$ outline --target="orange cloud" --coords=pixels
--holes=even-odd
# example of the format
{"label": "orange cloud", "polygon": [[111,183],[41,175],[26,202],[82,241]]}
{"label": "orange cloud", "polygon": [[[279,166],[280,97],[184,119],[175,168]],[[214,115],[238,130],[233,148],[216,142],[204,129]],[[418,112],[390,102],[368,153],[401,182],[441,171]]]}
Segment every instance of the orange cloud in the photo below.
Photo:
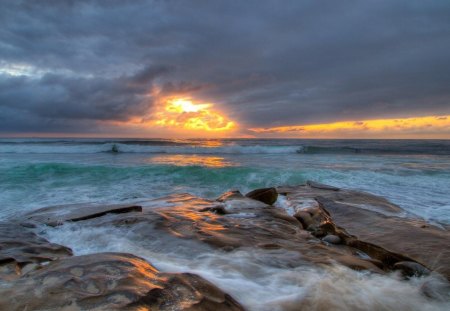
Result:
{"label": "orange cloud", "polygon": [[120,132],[126,132],[134,137],[146,137],[149,135],[157,137],[225,137],[236,136],[238,126],[236,122],[231,120],[222,112],[216,108],[213,103],[203,103],[197,102],[188,97],[184,98],[176,97],[164,97],[159,98],[152,110],[145,115],[131,118],[126,121],[109,121],[104,123],[114,127],[120,127]]}
{"label": "orange cloud", "polygon": [[450,116],[426,116],[424,117],[419,117],[395,119],[387,119],[365,120],[335,122],[333,123],[304,125],[274,127],[268,128],[250,128],[249,131],[258,134],[267,134],[272,136],[278,134],[284,136],[328,138],[339,137],[384,137],[389,138],[407,136],[423,136],[440,138],[445,137],[450,137]]}
{"label": "orange cloud", "polygon": [[149,123],[149,125],[179,129],[199,131],[217,132],[228,131],[235,128],[236,126],[235,122],[231,121],[223,114],[215,109],[211,103],[194,103],[190,98],[173,98],[171,99],[166,99],[156,110],[153,114]]}

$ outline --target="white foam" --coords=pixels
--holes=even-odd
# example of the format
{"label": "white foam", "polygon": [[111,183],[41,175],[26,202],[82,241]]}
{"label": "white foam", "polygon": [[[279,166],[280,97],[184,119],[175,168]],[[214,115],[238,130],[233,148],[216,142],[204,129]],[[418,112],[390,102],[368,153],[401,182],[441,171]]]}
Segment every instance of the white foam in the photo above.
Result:
{"label": "white foam", "polygon": [[[219,252],[197,242],[159,235],[151,239],[145,239],[129,230],[110,227],[88,228],[75,223],[47,229],[46,236],[53,242],[70,246],[77,255],[107,251],[126,252],[145,258],[163,272],[191,272],[202,276],[233,296],[249,310],[396,310],[448,310],[450,303],[446,303],[429,300],[420,293],[420,288],[427,279],[415,278],[409,281],[404,281],[394,274],[385,276],[354,271],[340,265],[318,268],[301,262],[301,254],[294,252],[271,250],[242,249],[232,252]],[[193,248],[200,251],[192,254]]]}
{"label": "white foam", "polygon": [[72,154],[86,154],[110,152],[115,148],[120,153],[155,153],[178,154],[295,154],[300,147],[298,146],[267,146],[257,145],[253,146],[229,145],[216,147],[194,146],[196,145],[184,146],[147,145],[133,144],[113,143],[91,144],[25,144],[0,144],[0,153],[7,153],[28,154],[32,153],[39,154]]}

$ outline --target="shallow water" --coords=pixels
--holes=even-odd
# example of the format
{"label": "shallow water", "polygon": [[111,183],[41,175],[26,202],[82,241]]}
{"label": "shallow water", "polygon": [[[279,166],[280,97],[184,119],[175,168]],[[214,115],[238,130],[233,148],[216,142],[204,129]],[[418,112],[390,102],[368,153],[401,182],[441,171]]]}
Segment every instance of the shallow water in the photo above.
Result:
{"label": "shallow water", "polygon": [[[363,190],[386,197],[404,209],[406,217],[419,217],[436,222],[450,224],[450,141],[311,141],[289,140],[193,140],[189,141],[151,140],[97,140],[1,139],[0,144],[0,220],[19,217],[22,213],[42,207],[52,205],[91,202],[135,202],[141,199],[161,197],[169,194],[185,192],[212,199],[229,189],[238,189],[244,192],[260,187],[280,185],[293,185],[313,180],[341,187]],[[132,232],[112,227],[86,228],[74,222],[55,228],[39,228],[50,241],[71,247],[77,255],[108,251],[129,252],[147,259],[160,270],[197,273],[222,288],[251,310],[449,310],[450,304],[431,301],[420,293],[420,288],[427,279],[418,277],[406,282],[397,275],[384,276],[353,271],[340,265],[325,267],[291,264],[296,262],[298,254],[288,253],[279,254],[273,250],[260,251],[241,249],[227,253],[211,249],[192,241],[162,238],[144,239]],[[198,253],[191,254],[194,246]],[[118,152],[111,152],[114,145]]]}

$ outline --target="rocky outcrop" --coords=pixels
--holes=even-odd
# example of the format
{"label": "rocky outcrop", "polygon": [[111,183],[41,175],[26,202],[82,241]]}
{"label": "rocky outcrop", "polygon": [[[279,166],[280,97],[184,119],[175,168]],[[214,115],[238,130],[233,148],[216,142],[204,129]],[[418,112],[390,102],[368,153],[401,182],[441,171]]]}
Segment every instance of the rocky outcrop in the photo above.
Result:
{"label": "rocky outcrop", "polygon": [[[53,207],[27,214],[27,221],[42,226],[77,221],[85,228],[121,228],[138,236],[144,247],[146,240],[164,244],[177,245],[177,252],[183,252],[181,245],[188,243],[185,254],[209,254],[213,249],[223,252],[245,249],[261,255],[257,262],[289,268],[342,264],[355,270],[366,270],[379,274],[399,270],[405,277],[441,274],[438,285],[431,283],[423,288],[423,293],[430,297],[444,297],[450,275],[449,267],[450,235],[446,229],[436,227],[422,221],[405,218],[400,208],[385,199],[370,194],[309,182],[302,186],[260,189],[244,196],[238,191],[227,192],[215,200],[207,200],[187,194],[178,194],[154,200],[143,201],[131,206]],[[105,309],[150,307],[163,310],[185,306],[186,310],[237,309],[241,308],[233,299],[199,277],[188,274],[162,274],[140,258],[122,254],[98,254],[98,259],[95,255],[60,259],[39,270],[22,273],[22,277],[10,282],[10,287],[0,288],[0,296],[9,294],[13,288],[20,290],[16,299],[18,308],[22,307],[22,287],[31,289],[39,282],[44,282],[53,273],[67,278],[55,278],[55,288],[50,286],[44,296],[53,291],[72,304],[62,306],[81,309],[104,303]],[[105,285],[104,277],[118,265],[116,282],[110,294],[110,285]],[[37,295],[30,297],[30,302],[47,309],[45,303]],[[273,204],[276,200],[273,191],[283,196],[284,208]],[[61,288],[74,283],[67,293]],[[75,269],[75,277],[70,267],[79,267],[83,272]],[[139,292],[132,291],[134,285]]]}
{"label": "rocky outcrop", "polygon": [[[208,246],[225,251],[230,251],[240,248],[252,248],[258,250],[273,250],[266,258],[267,261],[278,261],[293,267],[303,265],[332,264],[338,262],[358,270],[363,268],[380,273],[384,272],[369,260],[358,256],[358,250],[345,244],[336,246],[330,243],[322,242],[310,231],[305,230],[301,222],[278,207],[268,205],[259,201],[245,197],[235,192],[230,192],[220,197],[221,202],[205,200],[188,194],[181,194],[139,203],[142,207],[142,212],[119,214],[111,214],[107,217],[101,217],[91,218],[83,221],[83,226],[89,226],[96,227],[113,225],[131,230],[143,238],[152,238],[156,236],[161,240],[173,241],[177,239],[182,239],[194,242],[195,252],[208,252]],[[311,227],[307,230],[322,230],[319,228]],[[66,214],[69,219],[71,214]]]}
{"label": "rocky outcrop", "polygon": [[162,273],[143,259],[130,254],[118,253],[102,253],[98,254],[71,257],[55,261],[40,269],[27,273],[24,277],[6,284],[0,284],[0,310],[119,310],[244,310],[241,306],[232,298],[213,285],[197,275],[186,273],[177,274],[169,273]]}
{"label": "rocky outcrop", "polygon": [[[337,235],[345,245],[358,249],[383,264],[384,270],[393,269],[409,270],[409,274],[422,274],[425,268],[441,273],[450,280],[450,266],[448,262],[450,255],[450,234],[448,230],[434,226],[421,220],[401,217],[401,209],[383,198],[369,194],[355,191],[320,188],[306,185],[304,186],[279,188],[278,191],[284,194],[294,207],[298,205],[303,207],[302,202],[306,200],[313,200],[318,203],[298,210],[294,215],[314,236]],[[398,262],[409,262],[418,270],[412,272]],[[423,269],[416,268],[421,265]]]}
{"label": "rocky outcrop", "polygon": [[41,265],[57,259],[67,257],[72,255],[72,251],[67,247],[51,243],[45,239],[36,235],[31,229],[19,224],[13,223],[0,223],[0,279],[7,280],[16,279],[28,271],[40,267]]}
{"label": "rocky outcrop", "polygon": [[28,221],[42,223],[51,226],[55,226],[63,223],[67,221],[80,221],[103,216],[110,213],[117,214],[142,211],[142,207],[138,205],[125,205],[121,204],[113,205],[71,204],[72,205],[52,206],[40,209],[40,210],[32,212],[26,215]]}

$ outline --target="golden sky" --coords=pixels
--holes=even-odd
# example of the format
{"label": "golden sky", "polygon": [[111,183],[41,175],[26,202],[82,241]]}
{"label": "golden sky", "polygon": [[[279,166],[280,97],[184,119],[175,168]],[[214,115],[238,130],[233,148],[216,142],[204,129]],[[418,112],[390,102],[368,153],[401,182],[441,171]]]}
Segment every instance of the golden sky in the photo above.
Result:
{"label": "golden sky", "polygon": [[445,139],[450,138],[450,115],[409,117],[381,119],[351,120],[317,124],[305,124],[270,127],[251,127],[232,119],[214,103],[198,101],[188,97],[168,97],[161,99],[148,115],[131,119],[125,122],[114,122],[113,126],[120,127],[122,132],[128,130],[131,136],[148,137],[220,137],[240,137],[249,138],[253,137],[282,138],[413,138]]}
{"label": "golden sky", "polygon": [[445,115],[441,116],[429,116],[402,118],[363,120],[341,121],[332,123],[284,126],[265,128],[251,128],[248,130],[256,135],[280,137],[330,138],[443,138],[441,139],[450,138],[450,115]]}

